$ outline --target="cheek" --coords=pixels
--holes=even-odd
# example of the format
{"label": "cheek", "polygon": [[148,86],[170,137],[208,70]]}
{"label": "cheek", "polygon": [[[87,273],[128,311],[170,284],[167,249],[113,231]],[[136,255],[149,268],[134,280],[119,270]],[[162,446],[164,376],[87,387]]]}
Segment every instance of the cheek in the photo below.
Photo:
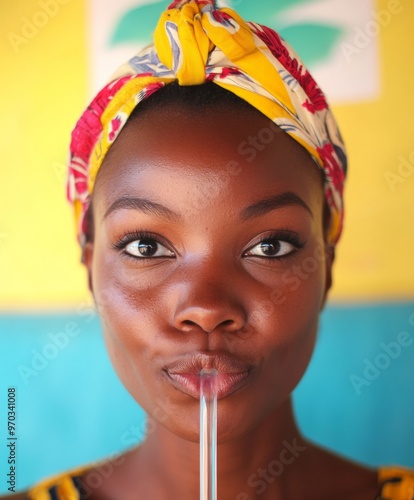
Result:
{"label": "cheek", "polygon": [[[159,287],[156,279],[157,273],[146,273],[138,272],[126,257],[121,257],[118,252],[105,248],[109,245],[107,236],[103,233],[101,238],[95,243],[93,265],[93,285],[95,300],[103,322],[107,325],[125,341],[131,340],[136,334],[137,330],[142,331],[147,322],[153,322],[159,298],[155,291]],[[140,339],[136,342],[145,341],[145,335]],[[163,273],[158,273],[161,279]]]}
{"label": "cheek", "polygon": [[319,252],[312,249],[283,272],[275,281],[270,289],[268,300],[263,303],[263,309],[257,313],[256,331],[252,333],[251,348],[265,354],[261,376],[261,384],[265,387],[271,387],[275,397],[269,399],[267,409],[277,406],[283,402],[299,382],[307,368],[313,352],[317,333],[320,310],[324,300],[326,275],[325,266],[325,257]]}
{"label": "cheek", "polygon": [[198,403],[188,401],[188,397],[177,398],[175,394],[166,391],[161,369],[161,362],[165,357],[165,350],[174,349],[175,339],[170,339],[165,332],[165,320],[160,312],[165,310],[163,299],[145,295],[145,291],[135,289],[119,279],[113,271],[103,272],[99,280],[105,288],[97,286],[104,291],[105,299],[97,306],[101,317],[105,342],[111,362],[119,378],[126,389],[147,414],[146,436],[156,431],[161,425],[175,434],[191,441],[197,442],[199,436]]}
{"label": "cheek", "polygon": [[133,276],[115,264],[115,260],[97,248],[94,257],[93,286],[96,305],[101,319],[104,337],[110,359],[115,370],[125,387],[143,408],[148,411],[151,403],[151,395],[157,382],[151,361],[159,355],[157,336],[161,330],[157,322],[159,306],[157,302],[157,297],[149,295],[143,290],[133,286],[134,281]]}

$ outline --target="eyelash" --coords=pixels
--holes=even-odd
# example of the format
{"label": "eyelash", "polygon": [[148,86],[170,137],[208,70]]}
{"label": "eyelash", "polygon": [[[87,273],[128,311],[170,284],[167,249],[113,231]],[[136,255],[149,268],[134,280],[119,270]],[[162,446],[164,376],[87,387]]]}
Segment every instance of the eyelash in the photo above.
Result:
{"label": "eyelash", "polygon": [[114,243],[111,244],[113,248],[118,250],[122,250],[125,246],[134,241],[142,239],[153,239],[157,241],[161,238],[157,235],[146,231],[135,231],[126,233]]}
{"label": "eyelash", "polygon": [[123,256],[130,259],[134,260],[135,262],[138,260],[142,262],[147,261],[154,260],[158,257],[136,257],[132,255],[125,251],[125,247],[129,244],[137,240],[148,239],[153,240],[160,243],[165,247],[169,248],[170,246],[162,237],[156,234],[146,231],[135,231],[126,233],[114,243],[110,244],[114,250],[122,251]]}
{"label": "eyelash", "polygon": [[290,252],[287,254],[276,257],[256,256],[252,255],[249,257],[254,257],[258,258],[262,260],[273,261],[273,262],[282,260],[289,257],[298,250],[304,248],[306,244],[306,241],[302,241],[299,236],[299,235],[295,233],[288,230],[276,230],[278,231],[271,232],[263,237],[262,237],[249,246],[248,252],[249,251],[256,246],[263,242],[272,240],[289,243],[295,248],[295,251]]}
{"label": "eyelash", "polygon": [[[165,240],[158,235],[147,231],[134,231],[126,233],[114,243],[110,244],[114,250],[122,251],[123,256],[131,259],[143,261],[156,259],[156,257],[134,257],[124,250],[128,244],[137,240],[148,239],[154,240],[169,248],[170,246]],[[268,234],[249,246],[249,249],[244,252],[243,255],[261,242],[274,240],[289,243],[297,250],[303,249],[307,242],[302,241],[297,234],[287,230],[278,230]],[[275,261],[287,258],[296,252],[289,252],[288,254],[277,257],[256,256],[252,255],[249,257],[255,257],[264,260]]]}

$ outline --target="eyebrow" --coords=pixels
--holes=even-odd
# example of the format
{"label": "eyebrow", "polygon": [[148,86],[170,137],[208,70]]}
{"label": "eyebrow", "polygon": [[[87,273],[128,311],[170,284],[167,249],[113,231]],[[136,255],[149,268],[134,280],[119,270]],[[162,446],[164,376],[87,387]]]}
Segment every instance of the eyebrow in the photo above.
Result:
{"label": "eyebrow", "polygon": [[118,210],[125,209],[136,210],[170,220],[179,218],[178,214],[163,205],[147,199],[127,196],[123,196],[114,201],[106,211],[102,219],[107,218],[112,213]]}
{"label": "eyebrow", "polygon": [[313,213],[307,204],[299,196],[292,192],[285,192],[258,201],[243,209],[240,216],[242,220],[246,220],[258,217],[266,214],[274,210],[288,206],[299,206],[303,208],[313,217]]}
{"label": "eyebrow", "polygon": [[[260,200],[250,205],[242,210],[240,216],[242,220],[247,220],[265,215],[271,211],[288,206],[300,206],[306,210],[313,218],[313,213],[307,204],[297,195],[291,192],[286,192]],[[147,199],[127,196],[123,196],[114,201],[106,211],[102,219],[106,218],[113,212],[123,209],[138,210],[145,213],[154,215],[169,220],[177,219],[179,217],[177,213],[173,211],[161,204]]]}

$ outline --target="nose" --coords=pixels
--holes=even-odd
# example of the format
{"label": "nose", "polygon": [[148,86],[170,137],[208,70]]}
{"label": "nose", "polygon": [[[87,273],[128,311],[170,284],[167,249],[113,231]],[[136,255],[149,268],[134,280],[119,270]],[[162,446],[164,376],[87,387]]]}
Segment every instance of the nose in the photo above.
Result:
{"label": "nose", "polygon": [[232,280],[224,277],[220,280],[203,279],[202,273],[193,273],[193,277],[188,278],[185,283],[181,283],[179,294],[174,313],[174,327],[183,332],[200,331],[210,333],[216,330],[225,333],[233,333],[242,329],[246,325],[247,314],[240,295],[240,289],[236,291],[236,286]]}

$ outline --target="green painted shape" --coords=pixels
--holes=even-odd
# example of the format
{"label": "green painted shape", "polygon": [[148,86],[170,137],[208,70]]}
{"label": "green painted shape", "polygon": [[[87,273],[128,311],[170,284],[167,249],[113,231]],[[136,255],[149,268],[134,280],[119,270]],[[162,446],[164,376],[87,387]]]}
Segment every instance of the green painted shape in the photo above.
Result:
{"label": "green painted shape", "polygon": [[[158,2],[142,5],[134,8],[126,12],[122,17],[117,24],[109,42],[110,46],[116,46],[125,43],[135,43],[139,41],[150,41],[152,38],[152,33],[158,21],[160,14],[170,5],[170,0],[159,0]],[[247,20],[253,20],[260,23],[267,24],[272,20],[276,18],[277,14],[297,4],[308,3],[313,0],[279,0],[276,2],[273,0],[233,0],[228,3],[243,17]],[[276,28],[273,22],[273,28]]]}
{"label": "green painted shape", "polygon": [[337,26],[316,24],[297,24],[279,30],[280,35],[293,47],[305,64],[311,66],[322,61],[327,59],[330,55],[332,50],[343,33],[343,29]]}
{"label": "green painted shape", "polygon": [[[294,48],[307,65],[312,65],[328,58],[338,39],[344,31],[339,27],[331,25],[305,23],[297,24],[282,28],[278,25],[278,14],[299,4],[311,3],[313,0],[265,0],[234,0],[228,3],[247,20],[251,19],[277,30]],[[171,0],[160,0],[152,3],[141,5],[126,12],[117,24],[110,41],[110,46],[115,46],[126,43],[150,42],[152,35],[161,13],[169,4]]]}
{"label": "green painted shape", "polygon": [[114,46],[126,43],[134,43],[138,41],[151,41],[153,31],[156,26],[161,13],[162,13],[170,3],[166,0],[162,0],[157,2],[140,6],[126,12],[117,24],[110,40],[110,46]]}

